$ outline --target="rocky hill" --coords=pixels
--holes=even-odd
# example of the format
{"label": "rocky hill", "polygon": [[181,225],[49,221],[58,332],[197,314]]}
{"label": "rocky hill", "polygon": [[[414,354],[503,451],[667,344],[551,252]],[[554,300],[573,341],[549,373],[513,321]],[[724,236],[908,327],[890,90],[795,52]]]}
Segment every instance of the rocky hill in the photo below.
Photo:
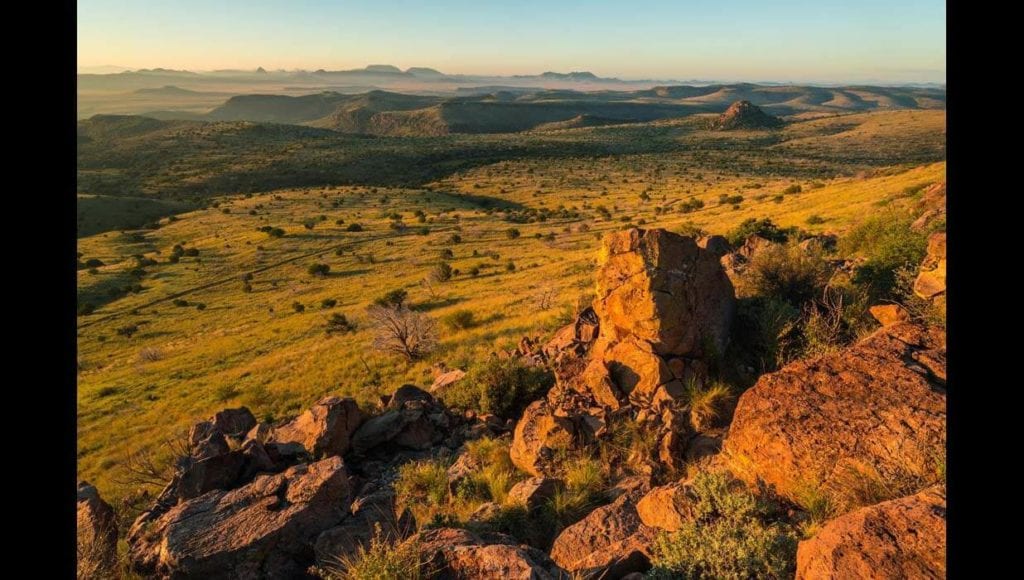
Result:
{"label": "rocky hill", "polygon": [[[944,577],[945,491],[937,466],[945,461],[945,335],[899,312],[879,311],[885,326],[855,344],[822,357],[792,363],[762,377],[736,401],[714,385],[738,322],[734,265],[750,262],[770,245],[749,242],[734,251],[722,237],[691,238],[663,230],[631,229],[607,235],[598,259],[595,301],[545,343],[525,338],[514,351],[495,353],[496,362],[553,376],[555,384],[508,418],[455,404],[457,391],[476,379],[456,370],[441,371],[430,389],[405,384],[373,408],[362,408],[352,399],[327,396],[293,419],[262,423],[246,407],[226,409],[193,426],[169,482],[125,531],[129,564],[136,573],[159,578],[290,578],[312,573],[331,579],[360,564],[366,550],[394,565],[429,578],[633,578],[654,568],[662,575],[781,577]],[[99,571],[116,559],[116,525],[111,507],[84,481],[79,487],[79,547]],[[612,469],[600,492],[582,494],[600,464]],[[926,264],[932,273],[944,260],[944,239],[934,241]],[[716,553],[695,557],[696,545],[723,541]],[[765,550],[744,560],[736,558],[742,544]],[[933,274],[925,293],[932,298],[945,292]],[[471,505],[470,514],[450,509]]]}
{"label": "rocky hill", "polygon": [[783,120],[763,112],[760,108],[748,101],[744,100],[735,102],[713,122],[712,127],[718,130],[746,130],[769,129],[777,128],[783,125]]}

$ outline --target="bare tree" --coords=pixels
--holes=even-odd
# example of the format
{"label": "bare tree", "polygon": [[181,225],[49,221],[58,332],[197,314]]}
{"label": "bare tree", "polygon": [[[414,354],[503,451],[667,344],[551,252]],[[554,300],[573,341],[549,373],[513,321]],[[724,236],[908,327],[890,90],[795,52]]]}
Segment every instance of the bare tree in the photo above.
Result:
{"label": "bare tree", "polygon": [[368,307],[368,313],[376,332],[373,344],[374,348],[403,356],[410,361],[422,358],[436,347],[439,340],[435,321],[423,313],[412,311],[407,306],[387,307],[375,304]]}
{"label": "bare tree", "polygon": [[161,460],[150,448],[144,448],[128,454],[123,464],[124,475],[117,479],[118,483],[136,486],[148,486],[163,487],[172,479],[178,464],[182,458],[192,457],[193,453],[192,444],[187,432],[181,431],[170,437],[164,439],[164,445],[170,452],[170,459]]}
{"label": "bare tree", "polygon": [[537,305],[541,311],[545,311],[551,308],[558,294],[557,289],[551,286],[543,286],[539,291],[536,298],[537,300]]}

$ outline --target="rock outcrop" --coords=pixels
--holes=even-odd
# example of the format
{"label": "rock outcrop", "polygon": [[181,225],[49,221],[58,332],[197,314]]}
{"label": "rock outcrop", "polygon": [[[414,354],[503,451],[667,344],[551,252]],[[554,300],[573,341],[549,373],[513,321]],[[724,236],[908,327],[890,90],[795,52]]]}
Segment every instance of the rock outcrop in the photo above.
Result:
{"label": "rock outcrop", "polygon": [[98,490],[86,481],[78,483],[77,492],[77,549],[79,578],[101,577],[113,570],[117,559],[117,528],[115,515],[112,507],[100,497]]}
{"label": "rock outcrop", "polygon": [[693,518],[691,507],[693,500],[688,493],[687,487],[680,483],[672,483],[661,487],[654,488],[637,502],[636,509],[641,520],[645,525],[671,532],[677,530],[687,521]]}
{"label": "rock outcrop", "polygon": [[886,480],[933,472],[935,459],[943,456],[946,441],[945,378],[945,334],[908,323],[901,323],[880,329],[862,341],[842,351],[815,359],[798,361],[763,377],[739,399],[724,447],[731,469],[748,481],[763,480],[784,494],[809,483],[828,487],[850,469],[872,471]]}
{"label": "rock outcrop", "polygon": [[285,443],[300,443],[315,459],[333,455],[343,455],[348,451],[351,439],[354,433],[364,420],[364,416],[354,399],[329,396],[318,401],[315,405],[293,420],[274,429],[272,437],[274,441]]}
{"label": "rock outcrop", "polygon": [[351,440],[352,451],[357,455],[363,455],[378,447],[421,450],[428,448],[448,436],[447,430],[450,425],[451,419],[446,409],[427,392],[412,385],[404,385],[398,389],[391,398],[382,414],[367,420],[353,433]]}
{"label": "rock outcrop", "polygon": [[911,578],[941,579],[946,577],[946,499],[944,486],[936,486],[911,496],[866,507],[831,520],[812,538],[800,543],[797,554],[797,579],[842,578],[872,578],[892,580]]}
{"label": "rock outcrop", "polygon": [[711,124],[714,130],[748,130],[769,129],[781,127],[784,123],[781,119],[768,114],[746,99],[735,102]]}
{"label": "rock outcrop", "polygon": [[415,532],[416,523],[408,510],[397,511],[395,492],[391,487],[380,482],[372,482],[364,487],[352,502],[349,515],[338,525],[324,531],[317,537],[314,547],[317,561],[326,567],[353,556],[362,547],[367,547],[378,529],[382,540],[393,542],[401,541]]}
{"label": "rock outcrop", "polygon": [[312,543],[320,532],[342,521],[348,511],[350,492],[347,472],[340,457],[331,457],[315,463],[294,466],[282,473],[257,477],[253,482],[232,491],[216,490],[178,504],[156,519],[137,523],[128,535],[131,558],[137,573],[171,577],[246,578],[281,578],[301,575],[312,558]]}
{"label": "rock outcrop", "polygon": [[485,541],[479,536],[464,529],[438,528],[422,532],[415,537],[420,552],[420,556],[430,577],[462,580],[492,578],[531,580],[568,580],[568,575],[558,568],[540,551],[524,546],[517,546],[508,538],[492,538],[499,541]]}
{"label": "rock outcrop", "polygon": [[921,298],[935,302],[940,301],[944,304],[946,288],[946,236],[944,232],[932,234],[929,238],[927,254],[921,265],[920,271],[915,281],[914,288],[915,294]]}

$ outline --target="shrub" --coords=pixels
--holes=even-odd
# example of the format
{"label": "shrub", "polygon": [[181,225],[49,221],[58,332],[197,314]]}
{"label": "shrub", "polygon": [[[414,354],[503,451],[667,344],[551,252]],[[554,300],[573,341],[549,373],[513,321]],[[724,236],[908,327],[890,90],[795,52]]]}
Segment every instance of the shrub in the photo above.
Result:
{"label": "shrub", "polygon": [[234,385],[228,384],[219,385],[215,390],[215,396],[218,402],[225,402],[238,396],[239,392]]}
{"label": "shrub", "polygon": [[321,309],[328,309],[332,308],[337,305],[337,299],[328,298],[321,300]]}
{"label": "shrub", "polygon": [[356,328],[354,324],[348,321],[347,317],[343,314],[337,313],[333,313],[326,323],[326,330],[327,334],[342,333],[352,332]]}
{"label": "shrub", "polygon": [[794,184],[785,188],[782,192],[782,194],[794,194],[802,192],[802,187],[798,184]]}
{"label": "shrub", "polygon": [[422,526],[442,514],[449,499],[449,488],[446,464],[440,460],[423,460],[404,464],[399,468],[398,477],[394,485],[396,496],[396,507],[400,510],[407,508],[412,512],[416,522]]}
{"label": "shrub", "polygon": [[177,307],[187,307],[191,304],[186,300],[182,299],[178,298],[180,299],[174,299],[172,302],[173,305]]}
{"label": "shrub", "polygon": [[825,223],[827,220],[823,217],[817,214],[813,214],[805,220],[808,225],[816,225]]}
{"label": "shrub", "polygon": [[529,403],[543,395],[554,383],[552,373],[540,368],[527,366],[517,358],[501,359],[494,357],[470,366],[465,377],[452,385],[443,393],[442,398],[447,405],[463,409],[473,409],[482,413],[491,413],[502,418],[516,418]]}
{"label": "shrub", "polygon": [[506,268],[505,266],[506,271],[510,272],[514,272],[516,270],[516,266],[514,262],[515,261],[509,260],[506,264]]}
{"label": "shrub", "polygon": [[753,295],[776,297],[786,301],[797,308],[815,297],[820,296],[831,274],[827,262],[818,254],[805,252],[794,243],[769,247],[755,253],[741,277],[741,288],[747,293]]}
{"label": "shrub", "polygon": [[106,264],[101,260],[96,258],[93,258],[86,260],[85,265],[88,268],[96,268],[104,266]]}
{"label": "shrub", "polygon": [[452,233],[447,239],[448,243],[453,244],[457,244],[462,242],[462,238],[459,234],[455,233]]}
{"label": "shrub", "polygon": [[463,309],[451,313],[445,316],[441,321],[451,330],[464,330],[472,327],[476,325],[474,314],[471,310]]}
{"label": "shrub", "polygon": [[330,266],[327,264],[319,263],[315,263],[310,265],[307,270],[308,274],[312,276],[319,277],[324,277],[328,274],[330,270]]}
{"label": "shrub", "polygon": [[401,288],[397,289],[394,289],[375,299],[374,304],[384,307],[393,308],[400,308],[405,304],[408,294],[406,290]]}
{"label": "shrub", "polygon": [[797,536],[793,529],[782,523],[768,523],[773,515],[770,506],[721,473],[700,472],[694,479],[692,486],[696,499],[693,505],[695,519],[687,522],[677,532],[660,534],[655,541],[650,578],[788,578],[793,576],[797,544]]}
{"label": "shrub", "polygon": [[297,313],[301,313],[305,311],[305,306],[301,303],[297,301],[296,301],[292,303],[292,305],[293,310]]}
{"label": "shrub", "polygon": [[95,305],[89,302],[85,302],[78,305],[77,312],[78,316],[84,316],[89,315],[95,312]]}
{"label": "shrub", "polygon": [[705,386],[691,380],[687,385],[686,392],[687,400],[690,410],[690,419],[693,426],[698,432],[712,426],[714,422],[721,418],[725,408],[733,398],[732,394],[728,386],[722,383],[715,383]]}
{"label": "shrub", "polygon": [[384,532],[379,521],[374,523],[374,533],[368,545],[360,545],[352,555],[342,557],[312,571],[323,580],[419,580],[424,577],[424,563],[421,559],[418,542],[415,537],[395,543],[394,531]]}
{"label": "shrub", "polygon": [[521,235],[521,231],[515,228],[510,228],[505,231],[507,239],[518,239]]}
{"label": "shrub", "polygon": [[430,276],[435,282],[445,282],[450,280],[453,275],[452,267],[447,262],[441,261],[432,270]]}
{"label": "shrub", "polygon": [[362,225],[358,223],[351,223],[346,227],[346,231],[351,232],[361,232],[365,230]]}
{"label": "shrub", "polygon": [[726,237],[733,246],[741,245],[750,235],[756,235],[774,242],[782,243],[787,241],[789,237],[795,234],[795,228],[781,228],[777,225],[769,218],[758,219],[754,218],[749,218],[744,221],[735,229],[728,233]]}
{"label": "shrub", "polygon": [[197,248],[189,248],[185,250],[184,251],[184,255],[189,257],[193,257],[198,256],[200,252]]}
{"label": "shrub", "polygon": [[129,324],[124,326],[123,326],[116,329],[116,334],[127,338],[131,338],[138,330],[138,326],[135,324]]}
{"label": "shrub", "polygon": [[[454,256],[454,252],[449,248],[445,248],[440,251],[440,260],[452,259]],[[473,251],[476,252],[476,250]]]}
{"label": "shrub", "polygon": [[854,282],[866,288],[875,302],[889,298],[895,298],[898,284],[898,273],[901,269],[908,268],[916,269],[926,254],[927,246],[927,236],[910,228],[911,217],[890,211],[886,213],[868,218],[856,226],[840,240],[840,250],[847,254],[857,254],[867,259],[855,271]]}

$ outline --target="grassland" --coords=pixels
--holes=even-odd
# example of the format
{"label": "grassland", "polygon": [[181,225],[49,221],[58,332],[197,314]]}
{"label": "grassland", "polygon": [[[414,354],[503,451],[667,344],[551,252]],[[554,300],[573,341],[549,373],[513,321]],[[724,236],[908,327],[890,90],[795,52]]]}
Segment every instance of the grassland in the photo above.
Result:
{"label": "grassland", "polygon": [[[93,126],[84,132],[90,141],[80,151],[80,188],[91,193],[131,192],[157,199],[201,199],[205,208],[162,219],[160,228],[99,233],[79,238],[80,260],[99,259],[104,265],[79,271],[79,300],[97,308],[79,319],[79,474],[114,499],[131,490],[121,482],[126,454],[146,447],[166,456],[163,439],[223,406],[249,405],[259,417],[279,419],[295,414],[325,394],[347,394],[367,403],[405,383],[429,385],[433,363],[460,366],[528,336],[544,336],[568,319],[576,302],[590,300],[594,261],[601,234],[633,225],[724,233],[752,216],[815,231],[841,232],[882,206],[902,207],[915,202],[908,192],[945,178],[943,111],[895,111],[806,120],[776,132],[718,133],[707,131],[701,117],[644,124],[566,129],[523,135],[454,136],[432,139],[359,139],[314,129],[250,124],[169,122],[110,137]],[[442,327],[441,348],[428,359],[411,364],[373,351],[364,307],[396,287],[408,290],[410,302],[438,319],[464,308],[473,311],[476,324],[462,330]],[[447,248],[458,274],[448,282],[423,284]],[[357,326],[355,332],[326,334],[327,318],[341,312]],[[328,263],[331,272],[320,278],[307,272],[312,263]],[[199,251],[171,263],[174,245]],[[683,212],[684,202],[701,199],[704,208]],[[281,238],[259,231],[266,226],[285,230]],[[722,195],[744,197],[721,204]],[[800,193],[782,193],[797,184]],[[357,222],[364,231],[348,231]]]}

